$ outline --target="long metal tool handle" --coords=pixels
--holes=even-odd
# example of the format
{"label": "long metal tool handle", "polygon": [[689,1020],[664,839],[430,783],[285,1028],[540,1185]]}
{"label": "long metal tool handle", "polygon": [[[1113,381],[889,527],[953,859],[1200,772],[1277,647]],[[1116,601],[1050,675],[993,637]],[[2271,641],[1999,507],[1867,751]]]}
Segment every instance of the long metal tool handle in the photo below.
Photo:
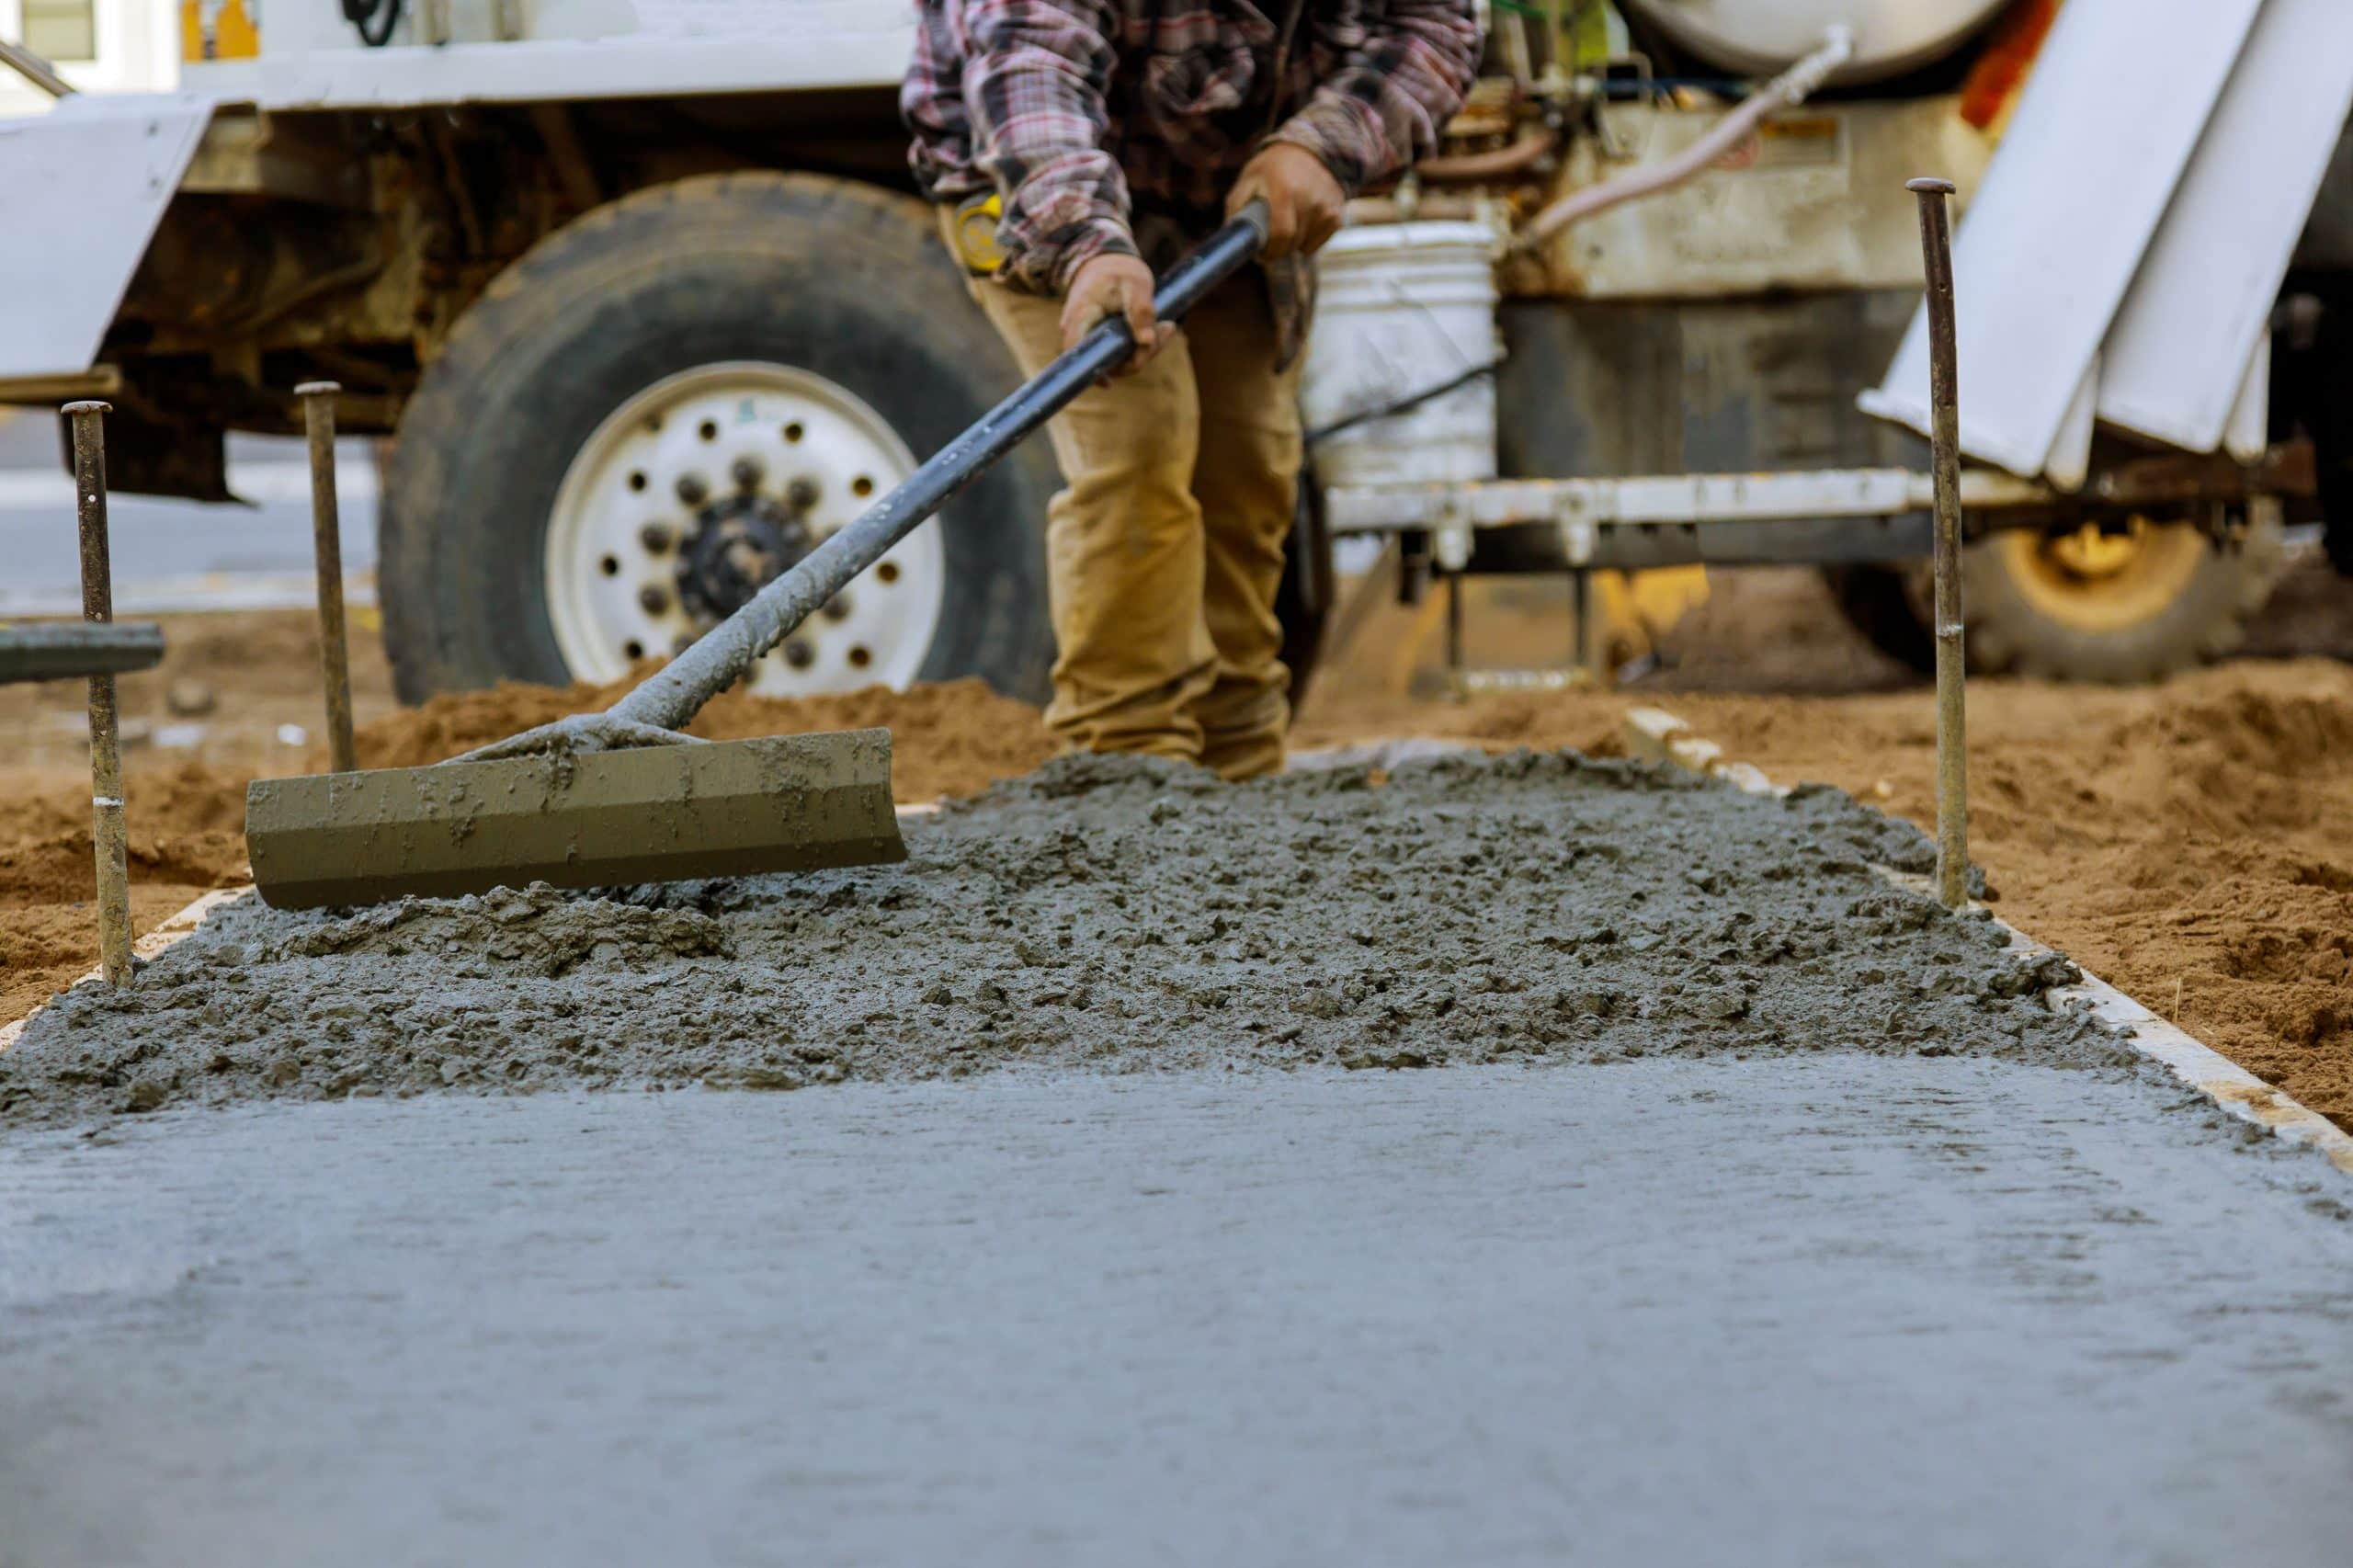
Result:
{"label": "long metal tool handle", "polygon": [[[1049,419],[1127,359],[1136,347],[1125,320],[1108,319],[916,470],[908,479],[844,528],[608,710],[613,719],[676,731],[849,583]],[[1161,279],[1154,303],[1158,319],[1175,322],[1259,252],[1267,237],[1268,220],[1265,203],[1254,201]]]}
{"label": "long metal tool handle", "polygon": [[1930,395],[1934,504],[1933,562],[1937,700],[1938,838],[1937,888],[1939,900],[1949,908],[1961,908],[1967,902],[1968,840],[1966,787],[1965,651],[1961,551],[1960,452],[1956,316],[1949,201],[1956,187],[1948,180],[1922,177],[1906,182],[1917,199],[1926,269],[1926,305],[1930,344]]}
{"label": "long metal tool handle", "polygon": [[74,86],[56,72],[47,60],[22,46],[0,39],[0,61],[52,97],[62,98],[76,94]]}

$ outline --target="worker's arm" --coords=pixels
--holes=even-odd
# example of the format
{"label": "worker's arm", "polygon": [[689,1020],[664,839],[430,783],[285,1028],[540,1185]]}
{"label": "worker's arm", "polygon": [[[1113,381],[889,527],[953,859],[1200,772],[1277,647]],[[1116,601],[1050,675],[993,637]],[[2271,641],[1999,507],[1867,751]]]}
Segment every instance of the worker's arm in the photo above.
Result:
{"label": "worker's arm", "polygon": [[974,165],[1003,193],[999,240],[1007,256],[1000,275],[1017,286],[1043,295],[1063,294],[1081,266],[1100,255],[1137,256],[1128,220],[1129,192],[1118,163],[1106,149],[1109,128],[1105,96],[1115,63],[1115,7],[1100,0],[964,0],[948,8],[961,47],[961,98],[968,115]]}
{"label": "worker's arm", "polygon": [[1335,22],[1312,4],[1307,19],[1321,48],[1335,57],[1335,64],[1320,80],[1309,102],[1273,133],[1270,142],[1296,146],[1314,154],[1347,197],[1397,175],[1434,151],[1443,127],[1460,108],[1475,77],[1481,43],[1472,0],[1367,0],[1355,22]]}

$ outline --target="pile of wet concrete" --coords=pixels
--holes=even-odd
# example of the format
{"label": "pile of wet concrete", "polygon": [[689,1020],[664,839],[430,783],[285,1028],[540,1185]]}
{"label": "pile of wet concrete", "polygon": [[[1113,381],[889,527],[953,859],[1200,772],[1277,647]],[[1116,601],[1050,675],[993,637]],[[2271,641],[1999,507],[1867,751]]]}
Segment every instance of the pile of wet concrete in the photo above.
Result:
{"label": "pile of wet concrete", "polygon": [[1996,927],[1892,886],[1872,867],[1925,869],[1934,854],[1920,834],[1827,789],[1762,797],[1638,765],[1526,753],[1294,774],[1241,788],[1157,760],[1067,757],[913,826],[904,866],[578,893],[539,887],[482,897],[293,915],[233,903],[119,993],[85,984],[41,1013],[0,1062],[0,1118],[21,1122],[247,1099],[608,1088],[790,1089],[851,1079],[932,1077],[1000,1069],[1423,1068],[1456,1063],[1848,1051],[2003,1055],[2073,1068],[2146,1072],[2131,1052],[2079,1013],[2052,1010],[2045,992],[2075,977],[2065,960],[2011,953]]}

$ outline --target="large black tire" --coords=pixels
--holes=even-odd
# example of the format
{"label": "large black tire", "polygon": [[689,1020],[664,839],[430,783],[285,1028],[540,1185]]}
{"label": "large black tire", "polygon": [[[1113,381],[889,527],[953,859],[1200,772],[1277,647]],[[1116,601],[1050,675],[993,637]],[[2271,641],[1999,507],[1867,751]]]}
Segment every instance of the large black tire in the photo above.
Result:
{"label": "large black tire", "polygon": [[1917,569],[1873,564],[1824,567],[1821,574],[1835,602],[1847,623],[1877,650],[1916,672],[1927,674],[1934,667],[1934,640],[1912,580]]}
{"label": "large black tire", "polygon": [[[500,276],[461,319],[403,413],[381,516],[381,584],[387,650],[404,700],[511,678],[557,684],[572,678],[550,622],[544,556],[551,508],[572,458],[609,413],[644,388],[680,371],[723,361],[774,361],[822,376],[864,399],[919,458],[947,445],[1017,382],[1014,364],[977,310],[921,204],[866,186],[814,176],[753,173],[692,178],[646,190],[597,210],[549,237]],[[1042,438],[1006,457],[947,509],[942,521],[948,594],[917,678],[978,675],[1006,695],[1042,701],[1052,657],[1041,537],[1047,501],[1059,481]]]}
{"label": "large black tire", "polygon": [[[2256,525],[2231,542],[2212,544],[2181,523],[2135,535],[2148,558],[2124,566],[2114,579],[2071,582],[2052,554],[2053,544],[2030,532],[2003,533],[1972,545],[1964,556],[1968,663],[1975,674],[2012,673],[2057,679],[2123,684],[2149,680],[2228,654],[2244,642],[2248,622],[2266,603],[2284,562],[2278,527]],[[1934,669],[1929,594],[1925,567],[1868,565],[1824,569],[1824,580],[1846,619],[1875,647],[1918,672]],[[2171,565],[2149,577],[2143,569],[2165,564]]]}
{"label": "large black tire", "polygon": [[2119,684],[2147,681],[2228,655],[2244,644],[2248,624],[2268,601],[2285,562],[2280,528],[2276,522],[2253,524],[2235,539],[2217,543],[2184,522],[2150,529],[2144,551],[2180,551],[2180,569],[2146,582],[2084,595],[2079,614],[2067,588],[2052,594],[2051,567],[2037,563],[2055,547],[2033,534],[1999,534],[1971,548],[1965,559],[1967,638],[1972,669],[2058,679]]}
{"label": "large black tire", "polygon": [[1274,608],[1283,629],[1281,658],[1290,673],[1289,698],[1294,715],[1303,702],[1324,655],[1339,586],[1334,544],[1320,492],[1310,472],[1302,472],[1293,528],[1288,543],[1284,570]]}
{"label": "large black tire", "polygon": [[2294,347],[2297,333],[2282,334],[2279,339],[2282,383],[2313,443],[2325,553],[2337,572],[2353,577],[2353,299],[2340,295],[2323,305],[2314,336],[2302,347]]}

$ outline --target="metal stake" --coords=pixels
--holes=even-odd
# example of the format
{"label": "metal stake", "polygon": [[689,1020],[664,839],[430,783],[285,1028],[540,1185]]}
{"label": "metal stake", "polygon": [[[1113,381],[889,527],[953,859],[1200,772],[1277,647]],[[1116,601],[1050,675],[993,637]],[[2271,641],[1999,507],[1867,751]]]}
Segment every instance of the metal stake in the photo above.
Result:
{"label": "metal stake", "polygon": [[1926,299],[1929,333],[1934,497],[1933,563],[1937,698],[1938,830],[1937,894],[1948,908],[1966,905],[1968,858],[1964,669],[1965,660],[1961,545],[1959,399],[1957,381],[1957,340],[1949,199],[1957,187],[1943,178],[1922,177],[1906,182],[1917,200],[1927,276]]}
{"label": "metal stake", "polygon": [[335,399],[342,390],[336,381],[304,382],[294,390],[303,403],[311,475],[320,637],[332,769],[339,774],[357,771],[339,540],[339,514],[335,456]]}
{"label": "metal stake", "polygon": [[1446,631],[1445,654],[1447,665],[1449,696],[1455,701],[1463,701],[1468,695],[1464,668],[1462,574],[1458,571],[1446,575]]}
{"label": "metal stake", "polygon": [[[131,982],[133,962],[127,870],[127,849],[115,676],[110,672],[88,676],[88,717],[92,761],[94,847],[102,970],[108,984],[120,987]],[[80,548],[85,621],[102,624],[112,621],[103,421],[111,405],[97,400],[67,403],[63,411],[71,422]]]}

